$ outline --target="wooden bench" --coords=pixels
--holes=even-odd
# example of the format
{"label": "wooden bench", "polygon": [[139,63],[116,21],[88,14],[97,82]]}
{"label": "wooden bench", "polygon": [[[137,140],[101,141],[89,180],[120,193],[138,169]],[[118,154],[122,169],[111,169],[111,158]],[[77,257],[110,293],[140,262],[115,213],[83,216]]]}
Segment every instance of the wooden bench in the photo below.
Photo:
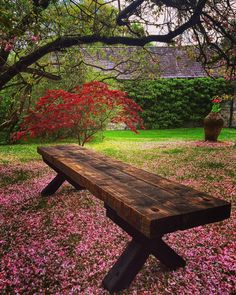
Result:
{"label": "wooden bench", "polygon": [[164,234],[226,219],[230,216],[230,203],[212,197],[206,194],[153,174],[112,159],[90,150],[74,145],[61,146],[39,147],[37,152],[42,155],[45,163],[57,172],[57,176],[43,189],[42,194],[47,196],[55,193],[65,180],[72,184],[77,190],[87,189],[95,196],[103,201],[106,209],[107,216],[131,236],[132,240],[103,280],[103,287],[111,292],[117,291],[127,288],[141,268],[151,253],[166,266],[171,269],[185,266],[185,261],[161,239]]}

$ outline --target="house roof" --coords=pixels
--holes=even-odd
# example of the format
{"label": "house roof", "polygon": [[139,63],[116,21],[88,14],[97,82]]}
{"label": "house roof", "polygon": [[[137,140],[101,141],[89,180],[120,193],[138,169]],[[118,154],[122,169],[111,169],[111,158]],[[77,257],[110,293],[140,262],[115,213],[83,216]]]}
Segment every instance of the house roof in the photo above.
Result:
{"label": "house roof", "polygon": [[98,68],[103,68],[103,72],[107,72],[111,71],[117,74],[119,79],[143,78],[143,75],[147,75],[151,74],[153,78],[188,78],[203,77],[207,76],[200,62],[197,62],[196,60],[193,48],[189,47],[179,49],[175,47],[148,47],[144,49],[139,47],[129,47],[109,46],[111,47],[82,48],[82,52],[86,63],[93,64]]}
{"label": "house roof", "polygon": [[187,50],[170,47],[151,47],[151,51],[156,54],[160,57],[160,76],[164,78],[186,78],[203,77],[207,76],[207,75],[202,66],[201,63],[197,62],[191,54],[193,54],[193,52]]}

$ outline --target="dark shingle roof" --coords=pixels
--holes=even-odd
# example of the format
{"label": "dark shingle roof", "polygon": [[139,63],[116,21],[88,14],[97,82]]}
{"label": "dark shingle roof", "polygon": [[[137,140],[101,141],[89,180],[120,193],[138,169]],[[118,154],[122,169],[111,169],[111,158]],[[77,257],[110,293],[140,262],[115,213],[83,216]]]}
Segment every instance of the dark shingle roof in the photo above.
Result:
{"label": "dark shingle roof", "polygon": [[120,64],[116,68],[118,72],[123,72],[119,74],[119,79],[126,79],[137,78],[137,74],[140,73],[140,64],[143,63],[147,74],[149,72],[157,78],[184,78],[205,77],[207,75],[202,66],[194,57],[194,52],[192,48],[188,47],[180,49],[175,47],[149,47],[144,50],[144,49],[137,47],[102,47],[94,49],[81,48],[85,61],[85,62],[96,65],[105,69],[105,71],[113,69],[118,62]]}
{"label": "dark shingle roof", "polygon": [[160,57],[160,76],[166,78],[185,78],[202,77],[207,76],[201,64],[192,57],[190,57],[190,53],[186,50],[181,50],[177,48],[171,47],[151,47],[151,51],[156,54]]}

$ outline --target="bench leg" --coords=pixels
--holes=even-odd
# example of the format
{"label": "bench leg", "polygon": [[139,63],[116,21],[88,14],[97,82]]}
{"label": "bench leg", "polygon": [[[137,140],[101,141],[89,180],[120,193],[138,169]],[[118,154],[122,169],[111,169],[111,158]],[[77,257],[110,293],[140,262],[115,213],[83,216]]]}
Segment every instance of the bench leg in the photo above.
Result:
{"label": "bench leg", "polygon": [[184,259],[181,257],[170,247],[163,241],[161,236],[157,238],[151,239],[148,238],[139,232],[129,224],[116,214],[116,212],[107,205],[105,204],[106,211],[107,217],[108,217],[130,235],[134,238],[128,245],[123,253],[106,276],[103,281],[103,287],[111,292],[118,291],[127,288],[141,268],[150,254],[154,255],[158,260],[171,270],[176,269],[179,267],[184,267],[186,263]]}
{"label": "bench leg", "polygon": [[171,270],[174,270],[178,268],[179,267],[184,267],[186,264],[185,260],[180,256],[170,247],[161,239],[157,241],[155,245],[151,246],[151,254],[152,254],[162,263]]}
{"label": "bench leg", "polygon": [[65,179],[61,174],[57,174],[55,178],[42,190],[41,195],[44,196],[49,196],[53,194],[58,190],[65,180]]}
{"label": "bench leg", "polygon": [[43,157],[43,161],[57,173],[56,177],[42,190],[41,195],[44,196],[49,196],[55,193],[60,187],[63,183],[64,181],[68,181],[75,189],[80,190],[85,190],[85,188],[80,185],[69,177],[65,175],[58,169],[52,164],[45,159]]}
{"label": "bench leg", "polygon": [[105,277],[102,283],[103,287],[110,292],[115,292],[120,291],[127,288],[141,269],[150,254],[154,255],[157,259],[167,267],[172,270],[176,269],[179,267],[184,267],[186,263],[184,259],[181,257],[161,239],[155,240],[155,243],[151,242],[140,242],[134,238],[133,238],[117,261]]}
{"label": "bench leg", "polygon": [[84,190],[85,188],[81,186],[72,180],[66,177],[65,177],[60,173],[58,173],[54,179],[42,190],[41,195],[44,196],[49,196],[55,193],[60,187],[63,183],[63,182],[67,180],[75,189],[80,190]]}
{"label": "bench leg", "polygon": [[150,253],[148,249],[140,243],[134,239],[128,244],[125,250],[103,280],[102,284],[104,288],[111,292],[119,291],[128,287],[134,278],[140,270],[146,261]]}

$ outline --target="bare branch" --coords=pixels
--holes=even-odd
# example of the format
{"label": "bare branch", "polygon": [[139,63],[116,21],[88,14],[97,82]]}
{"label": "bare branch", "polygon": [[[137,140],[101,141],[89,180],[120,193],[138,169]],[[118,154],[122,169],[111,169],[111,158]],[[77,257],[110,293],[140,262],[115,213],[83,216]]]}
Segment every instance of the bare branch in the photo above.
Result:
{"label": "bare branch", "polygon": [[51,73],[45,72],[45,71],[33,68],[27,68],[21,71],[24,72],[25,72],[37,75],[37,76],[41,76],[49,79],[52,80],[56,81],[61,80],[61,77],[53,74]]}

